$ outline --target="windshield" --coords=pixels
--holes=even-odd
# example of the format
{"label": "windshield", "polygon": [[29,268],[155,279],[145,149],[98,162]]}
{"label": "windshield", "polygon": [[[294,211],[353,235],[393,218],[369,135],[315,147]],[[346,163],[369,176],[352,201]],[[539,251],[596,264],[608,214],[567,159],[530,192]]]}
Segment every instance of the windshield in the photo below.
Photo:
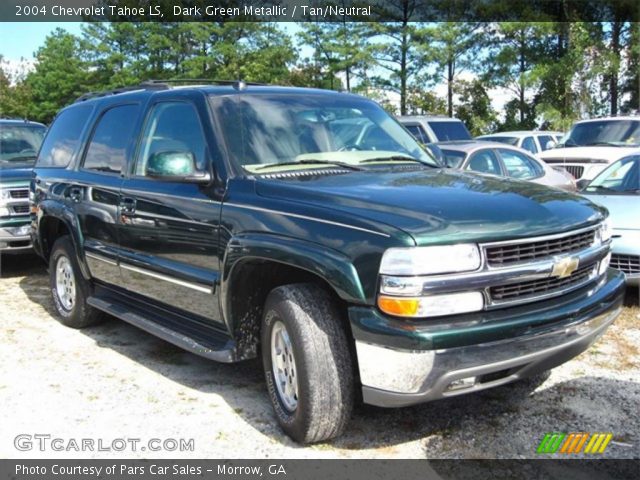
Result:
{"label": "windshield", "polygon": [[360,168],[371,168],[377,164],[410,163],[422,163],[437,167],[437,162],[416,141],[407,131],[374,102],[352,96],[312,94],[300,95],[259,94],[241,95],[211,97],[210,101],[218,118],[223,119],[221,126],[229,152],[234,161],[251,173],[272,173],[276,171],[326,168],[332,166],[352,166]]}
{"label": "windshield", "polygon": [[585,191],[589,193],[604,194],[640,194],[640,156],[635,156],[631,157],[627,157],[611,165],[598,176],[586,187]]}
{"label": "windshield", "polygon": [[473,139],[465,126],[461,121],[429,121],[428,123],[430,127],[436,135],[438,141],[463,140],[468,140]]}
{"label": "windshield", "polygon": [[604,120],[602,121],[592,121],[576,124],[572,129],[559,143],[557,147],[588,146],[600,145],[621,146],[640,146],[640,120]]}
{"label": "windshield", "polygon": [[41,126],[27,125],[29,124],[22,125],[18,124],[14,125],[0,124],[0,162],[5,163],[34,163],[45,133],[45,128]]}

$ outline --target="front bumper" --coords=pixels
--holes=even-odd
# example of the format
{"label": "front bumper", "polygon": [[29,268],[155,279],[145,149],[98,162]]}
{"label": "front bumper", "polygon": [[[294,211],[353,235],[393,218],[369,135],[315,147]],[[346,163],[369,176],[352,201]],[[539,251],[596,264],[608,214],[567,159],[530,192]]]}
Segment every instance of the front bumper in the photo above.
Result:
{"label": "front bumper", "polygon": [[620,312],[624,294],[624,278],[619,272],[609,271],[608,275],[597,285],[574,292],[561,298],[508,309],[459,316],[426,325],[427,321],[413,322],[390,319],[370,308],[367,315],[362,307],[351,307],[350,312],[365,403],[387,407],[399,407],[486,389],[524,378],[560,365],[582,352],[603,334]]}
{"label": "front bumper", "polygon": [[28,222],[23,224],[13,224],[9,226],[4,226],[0,227],[0,252],[5,253],[26,253],[32,249],[31,239],[28,230],[26,233],[22,230],[26,227],[30,227]]}

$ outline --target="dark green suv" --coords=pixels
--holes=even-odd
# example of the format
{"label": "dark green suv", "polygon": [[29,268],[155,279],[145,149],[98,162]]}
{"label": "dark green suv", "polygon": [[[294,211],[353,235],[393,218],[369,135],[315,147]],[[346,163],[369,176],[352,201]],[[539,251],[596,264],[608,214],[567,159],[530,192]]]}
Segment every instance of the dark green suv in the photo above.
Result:
{"label": "dark green suv", "polygon": [[611,235],[604,210],[579,197],[533,184],[441,169],[399,123],[373,102],[354,95],[329,91],[248,85],[240,83],[175,88],[157,83],[84,97],[58,114],[41,148],[33,183],[33,242],[39,254],[49,262],[53,299],[63,324],[86,328],[108,313],[197,354],[222,362],[236,362],[261,356],[269,392],[280,425],[294,440],[313,442],[336,437],[345,427],[357,398],[378,406],[403,406],[497,386],[556,367],[586,349],[613,322],[622,305],[623,275],[607,269]]}

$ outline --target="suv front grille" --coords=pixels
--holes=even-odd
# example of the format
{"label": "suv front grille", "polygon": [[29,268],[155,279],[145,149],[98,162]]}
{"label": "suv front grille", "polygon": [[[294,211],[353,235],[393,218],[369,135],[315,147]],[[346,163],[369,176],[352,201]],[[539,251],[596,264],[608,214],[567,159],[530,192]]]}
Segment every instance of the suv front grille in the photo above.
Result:
{"label": "suv front grille", "polygon": [[629,275],[634,274],[640,274],[640,256],[620,254],[612,254],[610,265],[610,267]]}
{"label": "suv front grille", "polygon": [[488,265],[492,267],[503,267],[522,262],[531,261],[560,254],[565,254],[574,252],[590,247],[594,242],[595,229],[563,237],[540,241],[492,246],[488,246],[485,251]]}
{"label": "suv front grille", "polygon": [[12,199],[24,199],[28,198],[29,193],[28,189],[18,189],[14,190],[10,190],[10,195]]}
{"label": "suv front grille", "polygon": [[490,287],[488,291],[491,301],[494,304],[524,300],[531,298],[541,297],[552,294],[559,294],[567,289],[576,288],[585,283],[595,275],[597,268],[597,264],[593,264],[577,269],[573,274],[565,278],[548,278],[514,283],[498,286]]}
{"label": "suv front grille", "polygon": [[29,213],[29,205],[14,205],[11,207],[14,213],[18,215],[21,215]]}
{"label": "suv front grille", "polygon": [[576,179],[580,179],[582,176],[584,172],[584,167],[580,166],[568,165],[564,165],[563,168],[571,175]]}

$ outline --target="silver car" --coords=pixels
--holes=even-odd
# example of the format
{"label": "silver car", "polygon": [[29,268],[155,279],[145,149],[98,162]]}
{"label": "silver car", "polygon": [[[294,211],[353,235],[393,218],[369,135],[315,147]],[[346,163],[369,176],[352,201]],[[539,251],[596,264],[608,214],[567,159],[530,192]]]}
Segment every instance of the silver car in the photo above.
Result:
{"label": "silver car", "polygon": [[557,170],[538,159],[522,149],[497,142],[470,140],[471,141],[448,142],[436,143],[442,152],[444,162],[447,167],[473,171],[480,173],[515,178],[576,192],[576,184],[572,176],[561,170]]}
{"label": "silver car", "polygon": [[582,193],[592,201],[609,209],[613,232],[611,267],[619,270],[625,273],[628,284],[640,286],[640,154],[625,157],[614,163],[601,173],[586,186]]}

